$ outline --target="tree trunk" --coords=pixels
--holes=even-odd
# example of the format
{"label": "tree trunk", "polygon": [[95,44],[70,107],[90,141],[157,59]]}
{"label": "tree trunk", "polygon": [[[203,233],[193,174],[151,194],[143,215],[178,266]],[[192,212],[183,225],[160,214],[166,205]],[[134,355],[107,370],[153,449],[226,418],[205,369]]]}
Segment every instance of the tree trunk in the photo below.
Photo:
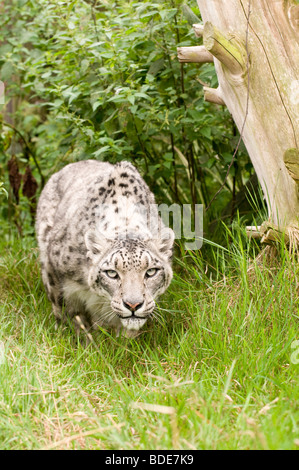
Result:
{"label": "tree trunk", "polygon": [[296,0],[197,0],[205,27],[193,25],[197,35],[203,34],[203,45],[214,57],[214,62],[219,84],[217,89],[205,95],[206,100],[216,102],[225,102],[242,136],[267,201],[270,221],[282,230],[292,227],[299,230],[299,154],[298,150],[299,138],[299,6]]}

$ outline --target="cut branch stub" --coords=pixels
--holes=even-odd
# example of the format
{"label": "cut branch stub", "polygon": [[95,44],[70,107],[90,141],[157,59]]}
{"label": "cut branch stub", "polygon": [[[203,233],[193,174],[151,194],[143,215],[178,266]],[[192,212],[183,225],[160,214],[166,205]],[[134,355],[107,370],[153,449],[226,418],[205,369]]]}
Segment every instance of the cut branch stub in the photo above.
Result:
{"label": "cut branch stub", "polygon": [[261,227],[262,226],[246,226],[246,233],[249,238],[260,239],[262,235],[260,231]]}
{"label": "cut branch stub", "polygon": [[201,37],[203,36],[204,26],[205,25],[199,24],[193,24],[192,27],[194,32],[196,36],[197,37]]}
{"label": "cut branch stub", "polygon": [[226,67],[227,67],[232,74],[242,74],[246,69],[246,63],[245,59],[246,55],[246,49],[242,50],[242,47],[234,41],[227,38],[209,21],[204,24],[203,39],[205,48],[209,51]]}
{"label": "cut branch stub", "polygon": [[288,172],[292,179],[296,181],[297,184],[299,184],[299,150],[295,148],[289,148],[284,154],[283,159]]}
{"label": "cut branch stub", "polygon": [[274,224],[267,221],[264,221],[260,227],[261,239],[261,243],[268,244],[272,245],[271,244],[283,241],[287,246],[290,242],[289,231],[288,227],[287,227],[283,230]]}
{"label": "cut branch stub", "polygon": [[247,236],[250,238],[259,239],[261,243],[271,245],[283,241],[286,245],[290,245],[290,234],[292,230],[289,226],[284,231],[280,228],[274,224],[267,221],[264,221],[261,226],[247,226],[246,229]]}
{"label": "cut branch stub", "polygon": [[202,63],[213,62],[214,59],[212,54],[208,51],[206,49],[204,46],[192,46],[188,47],[178,47],[177,49],[179,62],[190,63]]}
{"label": "cut branch stub", "polygon": [[291,148],[286,150],[283,156],[283,160],[285,164],[287,170],[292,179],[295,181],[297,190],[297,196],[299,200],[299,150],[295,148]]}
{"label": "cut branch stub", "polygon": [[212,88],[205,86],[203,87],[204,93],[204,99],[209,102],[221,105],[225,105],[225,103],[221,97],[219,88]]}
{"label": "cut branch stub", "polygon": [[299,25],[299,5],[294,5],[289,8],[288,15],[292,26],[295,31],[298,31]]}

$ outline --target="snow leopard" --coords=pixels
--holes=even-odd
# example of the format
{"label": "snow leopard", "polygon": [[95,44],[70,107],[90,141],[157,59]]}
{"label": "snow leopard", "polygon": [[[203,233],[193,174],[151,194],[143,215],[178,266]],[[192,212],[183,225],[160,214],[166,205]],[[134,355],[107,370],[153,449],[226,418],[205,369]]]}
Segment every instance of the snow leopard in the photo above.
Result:
{"label": "snow leopard", "polygon": [[153,194],[138,171],[130,162],[122,161],[115,164],[93,160],[87,160],[69,164],[51,176],[41,193],[37,207],[36,230],[40,260],[42,279],[56,319],[58,323],[72,320],[78,329],[82,328],[91,331],[100,327],[116,330],[117,335],[121,334],[131,338],[139,335],[146,322],[155,315],[156,300],[168,287],[172,278],[172,258],[174,239],[174,232],[162,222]]}

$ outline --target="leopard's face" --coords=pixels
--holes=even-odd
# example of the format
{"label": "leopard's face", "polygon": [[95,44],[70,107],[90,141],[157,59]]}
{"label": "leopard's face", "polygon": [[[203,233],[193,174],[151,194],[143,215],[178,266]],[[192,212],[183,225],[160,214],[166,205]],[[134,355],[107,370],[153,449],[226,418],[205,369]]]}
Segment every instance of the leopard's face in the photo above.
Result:
{"label": "leopard's face", "polygon": [[111,308],[110,315],[110,320],[115,323],[116,316],[124,329],[128,330],[138,331],[145,323],[155,308],[155,299],[166,290],[169,285],[172,278],[172,272],[171,263],[169,257],[157,249],[153,244],[133,239],[118,243],[118,245],[109,250],[108,254],[103,257],[94,264],[90,274],[90,288],[101,297],[105,297],[110,303]]}

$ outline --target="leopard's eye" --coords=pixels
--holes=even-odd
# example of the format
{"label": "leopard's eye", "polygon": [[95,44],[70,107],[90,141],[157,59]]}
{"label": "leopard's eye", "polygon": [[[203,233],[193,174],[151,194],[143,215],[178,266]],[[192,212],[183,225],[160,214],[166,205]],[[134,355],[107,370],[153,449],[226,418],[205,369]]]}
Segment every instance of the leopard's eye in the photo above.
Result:
{"label": "leopard's eye", "polygon": [[158,269],[156,268],[151,268],[146,271],[146,276],[149,277],[153,277],[158,271]]}
{"label": "leopard's eye", "polygon": [[109,270],[105,271],[106,274],[109,278],[116,279],[119,277],[117,272],[113,270]]}

